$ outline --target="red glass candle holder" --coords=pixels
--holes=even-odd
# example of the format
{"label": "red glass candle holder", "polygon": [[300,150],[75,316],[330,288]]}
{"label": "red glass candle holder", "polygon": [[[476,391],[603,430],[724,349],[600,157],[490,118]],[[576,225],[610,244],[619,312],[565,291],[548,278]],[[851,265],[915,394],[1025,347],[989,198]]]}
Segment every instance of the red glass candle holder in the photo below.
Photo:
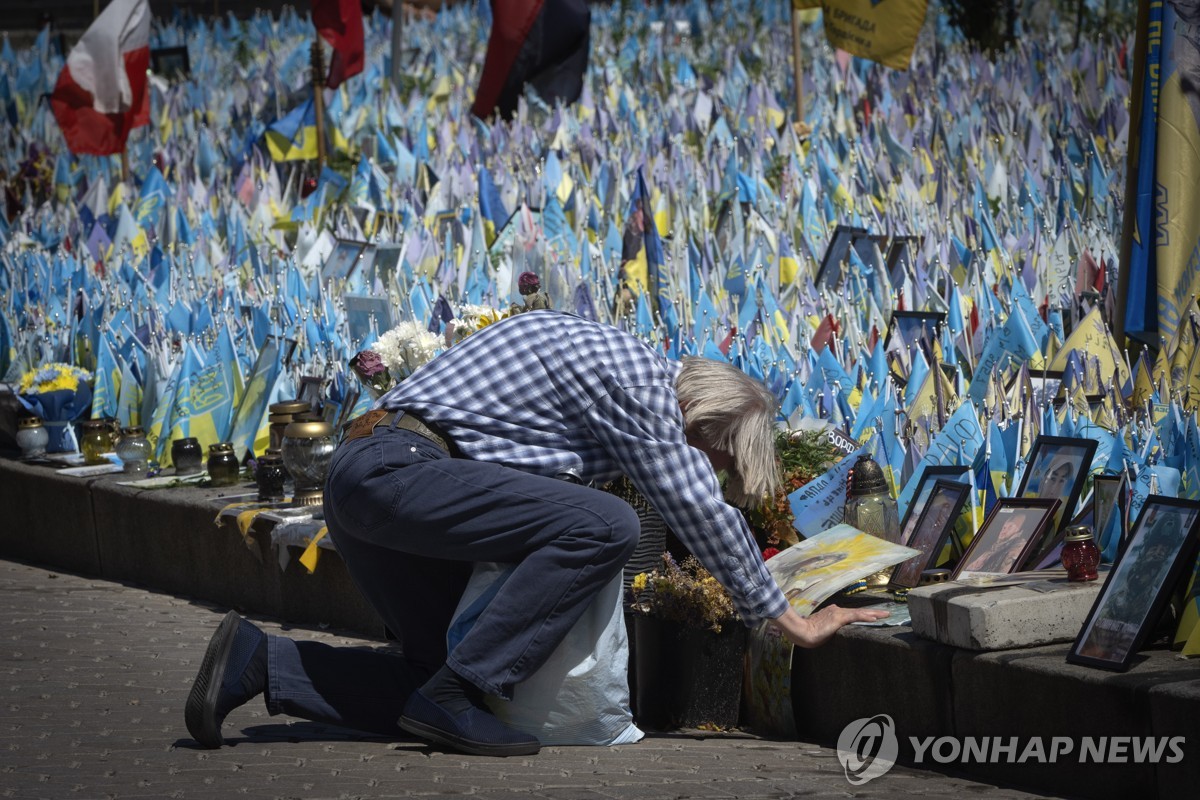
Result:
{"label": "red glass candle holder", "polygon": [[1101,559],[1101,553],[1095,542],[1091,531],[1085,526],[1073,526],[1067,530],[1061,553],[1061,561],[1066,570],[1069,581],[1089,581],[1097,579],[1097,568]]}

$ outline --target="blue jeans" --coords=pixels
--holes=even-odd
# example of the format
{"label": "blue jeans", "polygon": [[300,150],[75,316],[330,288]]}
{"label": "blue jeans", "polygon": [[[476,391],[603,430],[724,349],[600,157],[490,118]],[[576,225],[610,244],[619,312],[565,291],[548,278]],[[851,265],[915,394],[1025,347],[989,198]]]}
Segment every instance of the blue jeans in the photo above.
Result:
{"label": "blue jeans", "polygon": [[[331,536],[357,586],[402,643],[403,655],[270,638],[268,708],[272,711],[379,733],[399,732],[395,723],[409,694],[443,664],[487,693],[510,699],[513,686],[532,675],[568,633],[596,595],[623,567],[637,543],[640,522],[628,504],[606,492],[490,463],[452,457],[421,435],[393,427],[344,443],[333,457],[325,493],[325,515]],[[445,636],[454,610],[476,561],[513,562],[515,570],[461,642],[447,654]]]}

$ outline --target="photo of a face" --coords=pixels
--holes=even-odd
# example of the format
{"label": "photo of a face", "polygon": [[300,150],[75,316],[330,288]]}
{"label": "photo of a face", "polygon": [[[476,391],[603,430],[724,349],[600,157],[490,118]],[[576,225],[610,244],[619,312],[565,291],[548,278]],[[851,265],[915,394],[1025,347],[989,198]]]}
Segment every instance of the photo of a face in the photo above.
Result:
{"label": "photo of a face", "polygon": [[1052,501],[1024,501],[1007,499],[1000,501],[964,556],[955,573],[956,577],[963,573],[997,573],[1006,574],[1017,571],[1032,542],[1045,530],[1045,524],[1056,507]]}
{"label": "photo of a face", "polygon": [[914,532],[907,542],[907,546],[920,550],[921,554],[899,565],[892,576],[891,585],[897,588],[911,588],[919,583],[922,572],[929,567],[930,560],[940,549],[956,520],[969,491],[969,486],[939,480],[933,485],[928,502],[914,527]]}
{"label": "photo of a face", "polygon": [[1086,479],[1096,445],[1094,441],[1083,439],[1062,439],[1054,437],[1039,437],[1034,446],[1018,497],[1060,500],[1060,506],[1049,532],[1051,536],[1061,528],[1064,519],[1073,518],[1076,503]]}
{"label": "photo of a face", "polygon": [[1130,545],[1111,574],[1073,651],[1081,656],[1119,665],[1127,661],[1135,646],[1138,635],[1152,620],[1152,612],[1198,513],[1194,508],[1157,503],[1151,500],[1141,518]]}

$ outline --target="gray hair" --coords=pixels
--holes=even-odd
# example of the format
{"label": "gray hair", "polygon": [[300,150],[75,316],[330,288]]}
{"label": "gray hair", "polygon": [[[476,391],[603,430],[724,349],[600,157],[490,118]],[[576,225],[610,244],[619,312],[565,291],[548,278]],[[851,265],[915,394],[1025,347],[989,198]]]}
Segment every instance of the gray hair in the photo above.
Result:
{"label": "gray hair", "polygon": [[781,482],[775,447],[775,423],[778,407],[776,399],[765,385],[731,364],[700,357],[684,357],[675,385],[678,399],[683,409],[685,425],[712,447],[732,455],[734,465],[725,492],[730,501],[743,506],[755,505],[776,492]]}

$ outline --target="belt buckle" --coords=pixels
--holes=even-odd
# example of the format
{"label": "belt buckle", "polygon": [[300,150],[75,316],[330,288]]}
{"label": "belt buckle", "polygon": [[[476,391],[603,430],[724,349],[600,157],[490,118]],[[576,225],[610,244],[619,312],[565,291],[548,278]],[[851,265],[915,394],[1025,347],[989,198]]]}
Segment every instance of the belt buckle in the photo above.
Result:
{"label": "belt buckle", "polygon": [[374,428],[388,413],[381,409],[375,409],[367,412],[349,422],[344,428],[343,441],[348,441],[359,438],[370,436]]}

